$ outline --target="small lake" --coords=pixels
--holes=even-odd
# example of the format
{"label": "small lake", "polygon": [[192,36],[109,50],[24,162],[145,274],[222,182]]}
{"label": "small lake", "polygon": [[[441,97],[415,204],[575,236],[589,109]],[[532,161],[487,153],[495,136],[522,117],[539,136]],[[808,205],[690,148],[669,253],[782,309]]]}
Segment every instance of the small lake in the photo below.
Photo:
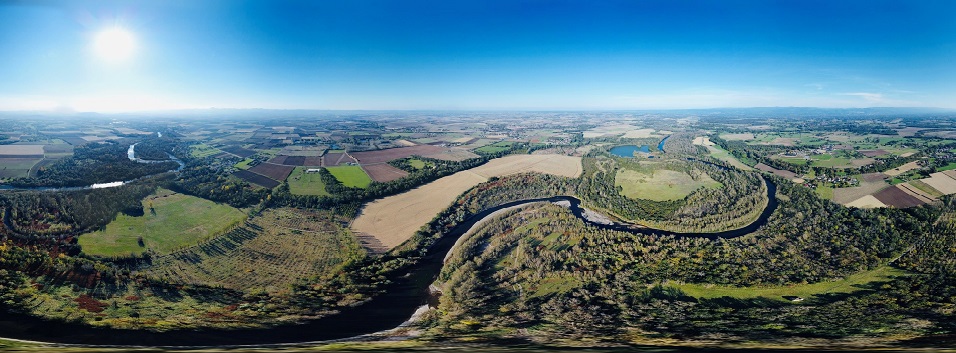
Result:
{"label": "small lake", "polygon": [[635,146],[637,145],[624,145],[622,146],[618,146],[611,148],[609,152],[614,155],[621,157],[629,158],[633,158],[635,152],[650,153],[648,145]]}

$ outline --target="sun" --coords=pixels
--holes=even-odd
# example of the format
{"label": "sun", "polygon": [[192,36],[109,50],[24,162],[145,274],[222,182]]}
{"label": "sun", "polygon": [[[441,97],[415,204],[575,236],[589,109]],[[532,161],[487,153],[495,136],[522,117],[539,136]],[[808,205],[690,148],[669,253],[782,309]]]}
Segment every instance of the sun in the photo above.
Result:
{"label": "sun", "polygon": [[99,32],[96,36],[94,46],[97,55],[106,60],[111,61],[124,61],[132,55],[135,48],[135,40],[131,32],[119,27],[114,27]]}

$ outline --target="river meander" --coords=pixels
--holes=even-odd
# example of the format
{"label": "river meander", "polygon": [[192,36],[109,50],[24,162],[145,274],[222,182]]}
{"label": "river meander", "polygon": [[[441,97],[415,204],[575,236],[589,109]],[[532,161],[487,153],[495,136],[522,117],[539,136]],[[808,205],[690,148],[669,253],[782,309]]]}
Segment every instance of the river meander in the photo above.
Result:
{"label": "river meander", "polygon": [[299,324],[293,324],[261,329],[213,330],[175,330],[163,332],[101,328],[81,324],[47,320],[23,314],[0,312],[0,337],[70,344],[110,346],[218,346],[253,345],[270,345],[299,342],[303,343],[348,338],[392,329],[404,322],[429,300],[429,285],[435,281],[443,265],[445,257],[457,240],[477,223],[501,209],[541,202],[561,202],[577,217],[591,226],[642,235],[652,234],[682,237],[698,237],[711,239],[740,237],[752,233],[765,224],[778,205],[776,198],[776,185],[766,177],[768,204],[756,220],[743,228],[716,233],[682,233],[643,228],[628,224],[594,222],[583,216],[587,212],[579,199],[571,196],[563,196],[515,201],[487,209],[472,216],[454,228],[431,247],[423,259],[411,267],[407,273],[392,280],[385,293],[361,305],[346,308],[337,314]]}

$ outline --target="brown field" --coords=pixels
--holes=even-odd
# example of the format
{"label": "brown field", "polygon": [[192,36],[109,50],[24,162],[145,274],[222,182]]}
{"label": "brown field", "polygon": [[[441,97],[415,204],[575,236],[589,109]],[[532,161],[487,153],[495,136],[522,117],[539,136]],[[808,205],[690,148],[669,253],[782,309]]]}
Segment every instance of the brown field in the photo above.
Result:
{"label": "brown field", "polygon": [[501,176],[525,172],[536,172],[571,177],[580,175],[582,168],[580,157],[575,157],[556,155],[514,155],[493,160],[481,166],[445,177],[404,193],[388,197],[366,204],[361,213],[352,223],[352,228],[356,233],[374,237],[387,249],[392,249],[409,239],[423,226],[454,201],[462,193],[474,186],[486,181],[493,176]]}
{"label": "brown field", "polygon": [[303,164],[305,166],[321,166],[322,161],[322,157],[311,156],[309,157],[305,157],[305,161],[304,159]]}
{"label": "brown field", "polygon": [[782,170],[771,167],[762,163],[758,163],[754,168],[764,171],[783,177],[787,179],[793,179],[797,177],[796,173],[786,170]]}
{"label": "brown field", "polygon": [[223,147],[218,149],[240,157],[245,158],[253,155],[257,152],[252,150],[247,149],[237,146],[232,146],[228,147]]}
{"label": "brown field", "polygon": [[906,127],[908,128],[896,129],[896,130],[899,136],[905,137],[914,136],[917,132],[921,130],[925,130],[925,128],[913,127]]}
{"label": "brown field", "polygon": [[327,153],[323,158],[322,162],[322,166],[335,166],[342,165],[355,162],[355,160],[345,153],[338,153]]}
{"label": "brown field", "polygon": [[952,194],[956,193],[956,180],[949,176],[944,172],[939,172],[931,174],[930,178],[920,179],[923,183],[927,184],[933,188],[944,194]]}
{"label": "brown field", "polygon": [[910,184],[913,182],[908,182],[906,183],[898,184],[899,188],[911,196],[915,197],[924,203],[931,203],[937,200],[934,197],[927,193]]}
{"label": "brown field", "polygon": [[388,164],[382,163],[383,164],[365,165],[361,166],[372,180],[379,182],[386,182],[399,179],[409,174],[403,170],[399,169]]}
{"label": "brown field", "polygon": [[457,148],[448,148],[442,153],[425,156],[422,157],[434,158],[442,160],[453,161],[460,161],[468,159],[480,157],[478,155],[469,151],[465,149]]}
{"label": "brown field", "polygon": [[884,172],[884,174],[892,177],[897,176],[911,170],[915,169],[919,167],[916,161],[912,161],[901,166]]}
{"label": "brown field", "polygon": [[874,157],[889,154],[889,152],[885,150],[879,149],[875,150],[860,150],[859,152],[865,156],[868,157]]}
{"label": "brown field", "polygon": [[419,145],[417,146],[403,147],[380,150],[372,151],[355,152],[350,154],[361,164],[371,164],[382,163],[397,159],[409,157],[413,155],[426,156],[442,153],[445,149],[441,147],[429,145]]}
{"label": "brown field", "polygon": [[337,217],[325,212],[282,208],[268,210],[233,231],[207,242],[166,255],[153,258],[152,265],[141,271],[149,276],[168,278],[175,283],[188,284],[219,285],[226,288],[244,290],[257,288],[272,292],[285,290],[299,279],[323,275],[336,268],[352,253],[358,252],[357,242],[348,231],[339,226]]}
{"label": "brown field", "polygon": [[263,175],[278,181],[282,181],[286,179],[290,173],[294,170],[293,166],[273,164],[269,163],[261,163],[249,169],[249,171],[262,175]]}
{"label": "brown field", "polygon": [[272,158],[267,161],[268,163],[279,164],[284,164],[285,160],[289,157],[288,156],[280,155]]}
{"label": "brown field", "polygon": [[734,140],[743,141],[756,139],[753,133],[737,133],[733,134],[723,134],[719,136],[725,140],[732,141]]}
{"label": "brown field", "polygon": [[881,173],[869,173],[864,175],[860,186],[856,187],[838,188],[833,189],[833,201],[840,204],[847,205],[852,202],[856,201],[865,196],[874,194],[887,187],[888,185],[884,182]]}
{"label": "brown field", "polygon": [[852,207],[863,208],[877,208],[886,207],[886,205],[881,202],[872,195],[867,195],[846,204],[846,206]]}
{"label": "brown field", "polygon": [[924,204],[921,200],[907,193],[897,185],[897,186],[888,187],[873,195],[877,199],[888,206],[898,208],[904,208],[918,206]]}
{"label": "brown field", "polygon": [[254,173],[247,170],[240,170],[232,174],[234,176],[254,184],[271,189],[279,185],[279,182],[259,174]]}
{"label": "brown field", "polygon": [[44,145],[0,145],[0,156],[7,158],[44,158]]}

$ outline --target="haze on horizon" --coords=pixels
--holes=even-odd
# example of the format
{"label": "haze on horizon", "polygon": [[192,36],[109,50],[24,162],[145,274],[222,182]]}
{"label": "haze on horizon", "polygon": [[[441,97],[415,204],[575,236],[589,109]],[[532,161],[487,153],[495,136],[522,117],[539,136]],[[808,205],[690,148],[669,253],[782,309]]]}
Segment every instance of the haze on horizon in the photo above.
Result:
{"label": "haze on horizon", "polygon": [[229,1],[99,1],[9,0],[0,3],[0,111],[57,110],[108,112],[208,108],[324,109],[462,109],[466,110],[665,109],[770,106],[859,107],[956,107],[956,2],[948,1],[546,1]]}

